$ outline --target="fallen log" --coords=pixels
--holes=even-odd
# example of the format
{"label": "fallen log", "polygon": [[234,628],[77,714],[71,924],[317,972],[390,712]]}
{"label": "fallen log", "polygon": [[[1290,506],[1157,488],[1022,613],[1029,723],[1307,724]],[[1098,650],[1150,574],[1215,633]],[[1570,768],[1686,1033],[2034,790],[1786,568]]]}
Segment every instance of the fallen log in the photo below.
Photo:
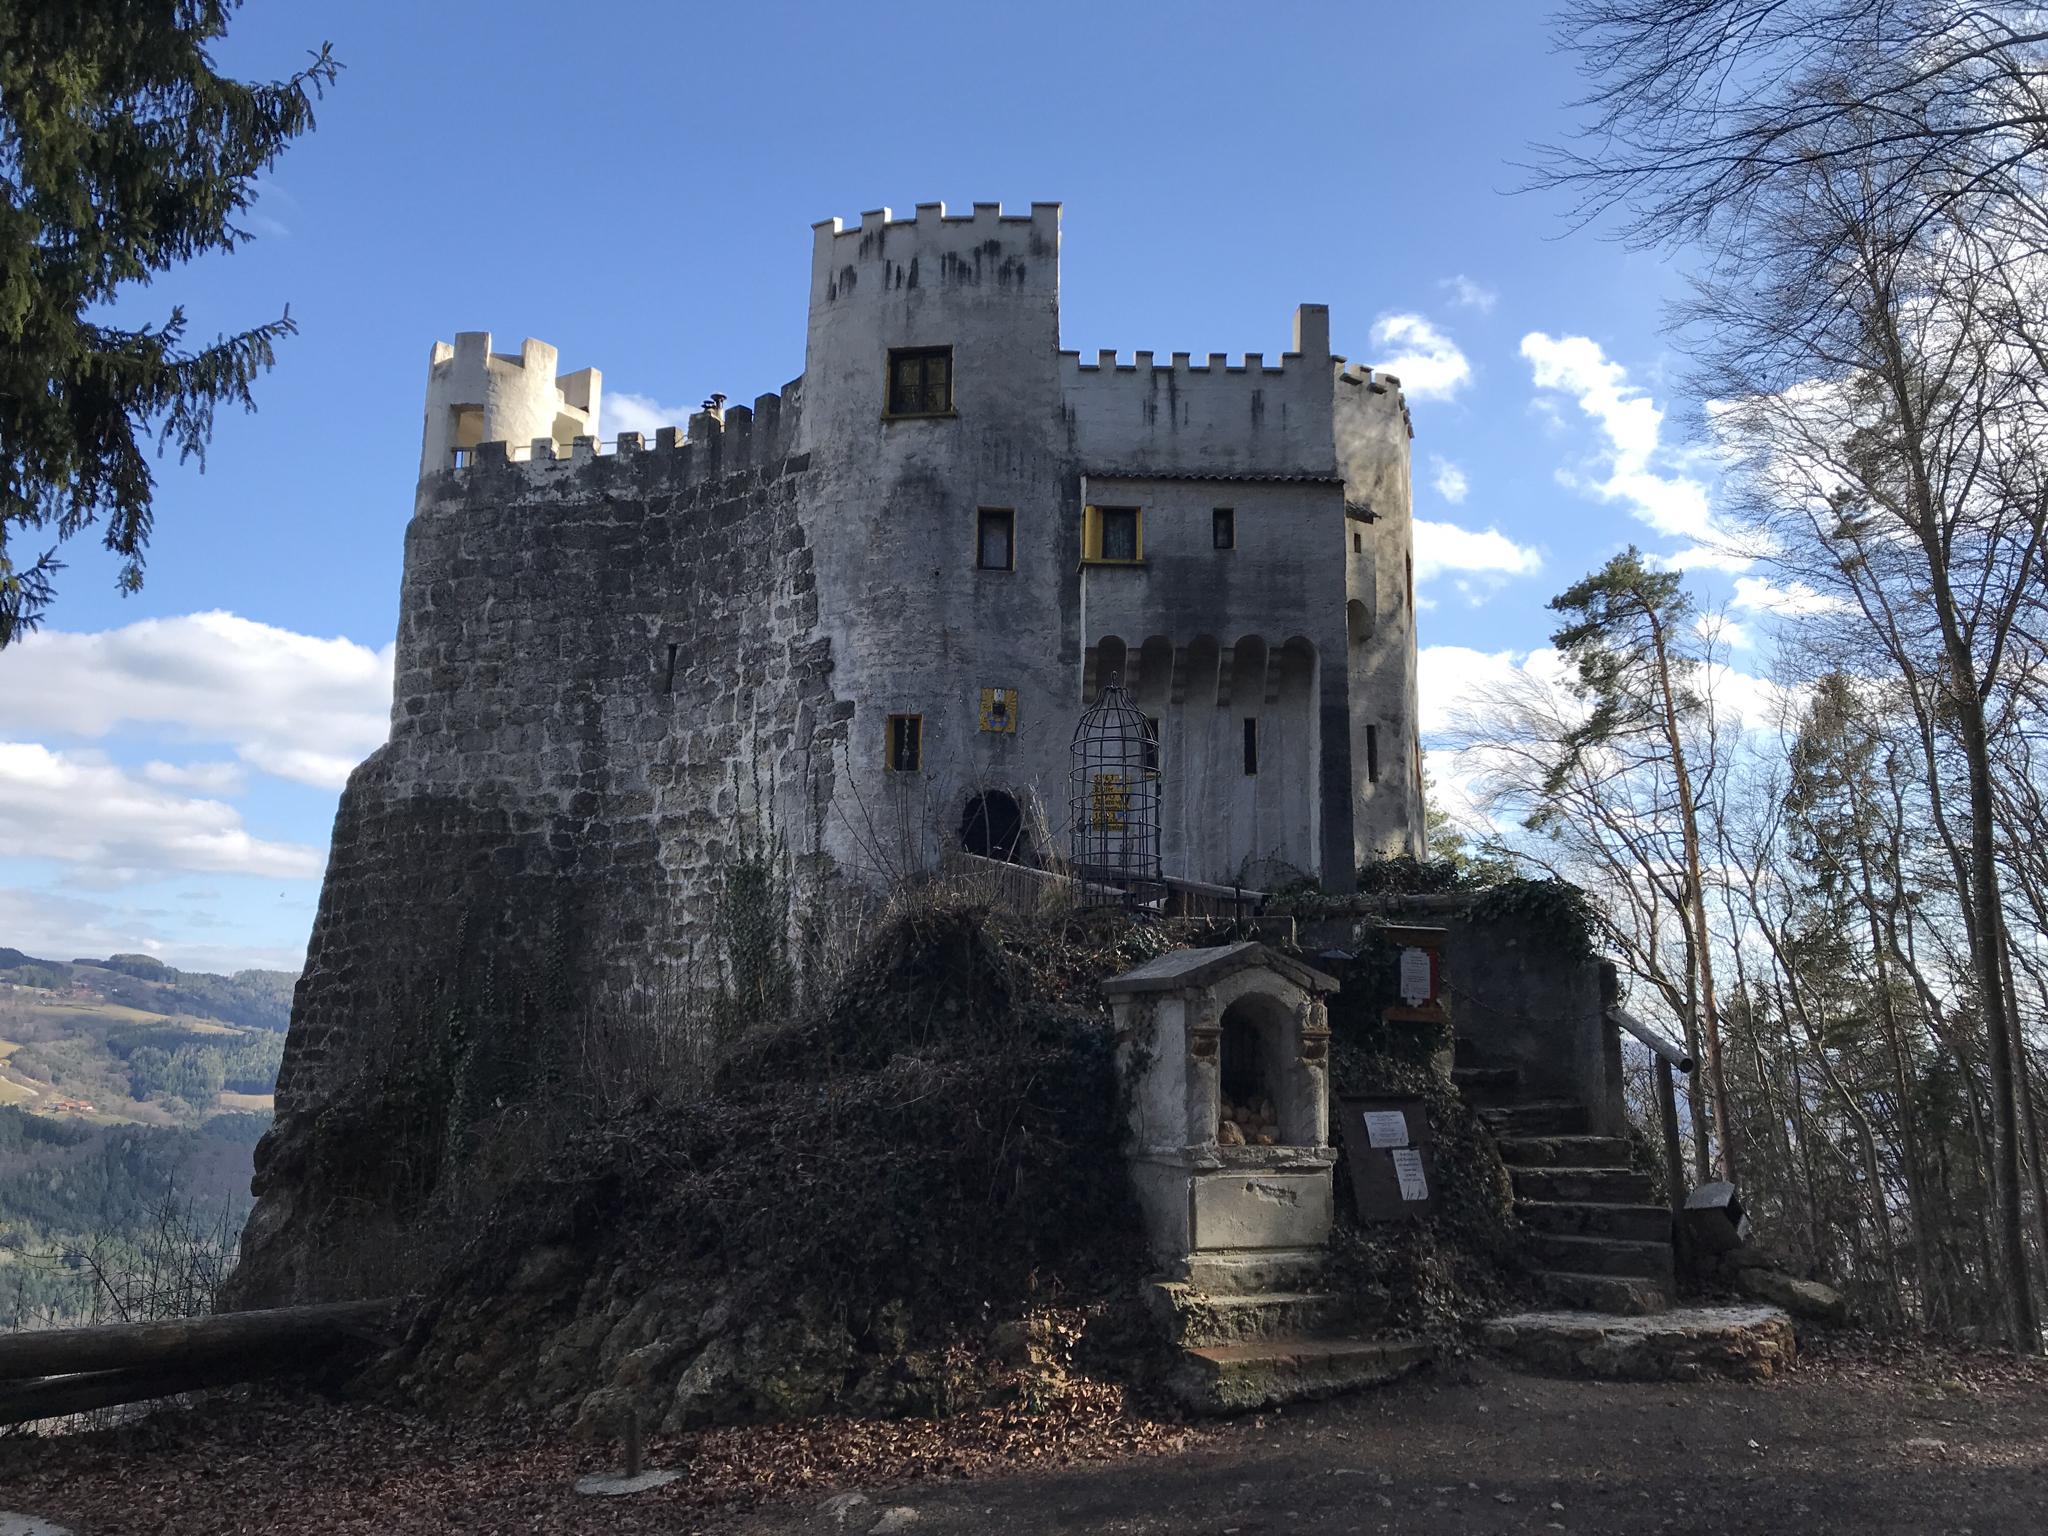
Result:
{"label": "fallen log", "polygon": [[263,1361],[112,1370],[0,1384],[0,1427],[83,1413],[118,1405],[152,1400],[282,1373],[292,1368],[291,1362],[278,1357]]}
{"label": "fallen log", "polygon": [[23,1382],[39,1378],[81,1377],[100,1372],[172,1371],[202,1367],[247,1367],[256,1375],[280,1356],[315,1365],[320,1349],[347,1339],[378,1339],[391,1319],[397,1303],[381,1300],[319,1304],[131,1324],[0,1334],[0,1382]]}

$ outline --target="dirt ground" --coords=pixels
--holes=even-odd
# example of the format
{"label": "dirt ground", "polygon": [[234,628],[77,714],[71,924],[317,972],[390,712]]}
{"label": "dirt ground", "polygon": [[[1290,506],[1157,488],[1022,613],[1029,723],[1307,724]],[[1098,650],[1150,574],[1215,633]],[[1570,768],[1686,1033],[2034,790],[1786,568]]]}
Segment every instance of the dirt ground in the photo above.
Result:
{"label": "dirt ground", "polygon": [[[0,1443],[0,1510],[34,1513],[89,1536],[152,1532],[704,1532],[727,1536],[804,1536],[832,1532],[1172,1533],[1193,1536],[1298,1536],[1355,1532],[1426,1536],[1567,1532],[1919,1536],[2031,1536],[2048,1530],[2048,1365],[1840,1339],[1808,1348],[1798,1369],[1777,1383],[1680,1386],[1596,1383],[1515,1374],[1484,1360],[1464,1360],[1378,1393],[1194,1428],[1130,1412],[1110,1392],[942,1424],[836,1421],[781,1429],[721,1430],[652,1444],[652,1460],[685,1470],[669,1488],[617,1501],[580,1498],[569,1485],[608,1455],[507,1430],[459,1429],[306,1399],[266,1399],[216,1405],[97,1435]],[[864,1495],[840,1518],[820,1506],[841,1489]]]}

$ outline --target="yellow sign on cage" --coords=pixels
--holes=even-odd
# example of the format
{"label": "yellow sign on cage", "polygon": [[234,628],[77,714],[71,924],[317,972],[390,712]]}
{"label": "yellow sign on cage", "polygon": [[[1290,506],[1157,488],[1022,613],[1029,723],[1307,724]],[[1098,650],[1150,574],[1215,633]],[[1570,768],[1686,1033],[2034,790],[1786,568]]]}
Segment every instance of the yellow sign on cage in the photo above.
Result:
{"label": "yellow sign on cage", "polygon": [[1091,784],[1090,805],[1090,824],[1095,830],[1117,832],[1125,831],[1130,805],[1130,789],[1126,776],[1118,771],[1095,774]]}
{"label": "yellow sign on cage", "polygon": [[982,688],[981,693],[980,730],[988,733],[1013,734],[1017,731],[1017,690],[1002,688]]}

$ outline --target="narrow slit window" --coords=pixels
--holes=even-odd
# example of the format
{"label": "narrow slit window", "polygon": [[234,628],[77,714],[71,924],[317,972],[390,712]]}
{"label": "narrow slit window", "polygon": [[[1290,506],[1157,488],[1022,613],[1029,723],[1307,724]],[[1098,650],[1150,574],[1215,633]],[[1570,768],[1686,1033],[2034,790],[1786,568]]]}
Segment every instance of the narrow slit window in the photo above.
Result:
{"label": "narrow slit window", "polygon": [[667,647],[667,656],[665,676],[663,688],[664,693],[673,693],[677,666],[679,647],[678,643],[670,643]]}
{"label": "narrow slit window", "polygon": [[1010,509],[983,508],[977,512],[977,568],[985,570],[1013,570],[1015,565],[1014,512]]}
{"label": "narrow slit window", "polygon": [[1354,531],[1352,535],[1353,553],[1363,553],[1363,547],[1362,533]]}
{"label": "narrow slit window", "polygon": [[1254,776],[1258,773],[1259,763],[1259,723],[1256,717],[1246,717],[1243,721],[1243,771],[1246,776]]}
{"label": "narrow slit window", "polygon": [[1233,508],[1224,507],[1212,509],[1212,537],[1214,550],[1231,550],[1235,548],[1235,521]]}
{"label": "narrow slit window", "polygon": [[888,414],[893,417],[945,415],[953,412],[952,368],[952,347],[890,349],[889,355]]}
{"label": "narrow slit window", "polygon": [[1379,776],[1379,765],[1377,731],[1376,726],[1368,724],[1366,728],[1366,751],[1368,782],[1377,784]]}
{"label": "narrow slit window", "polygon": [[887,727],[888,767],[890,771],[912,773],[921,771],[922,743],[922,717],[914,714],[896,714],[888,716]]}

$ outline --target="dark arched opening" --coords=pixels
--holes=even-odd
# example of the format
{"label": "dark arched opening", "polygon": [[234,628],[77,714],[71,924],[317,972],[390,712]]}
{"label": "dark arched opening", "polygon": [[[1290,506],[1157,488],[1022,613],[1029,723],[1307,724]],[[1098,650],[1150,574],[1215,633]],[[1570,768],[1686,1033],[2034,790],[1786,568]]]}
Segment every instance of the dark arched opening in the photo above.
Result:
{"label": "dark arched opening", "polygon": [[963,817],[960,834],[963,847],[971,854],[1008,862],[1023,862],[1024,833],[1022,812],[1016,799],[1004,790],[990,790],[974,796],[968,801]]}
{"label": "dark arched opening", "polygon": [[1238,999],[1226,1008],[1221,1019],[1219,1075],[1220,1105],[1219,1138],[1227,1144],[1288,1145],[1300,1140],[1302,1132],[1290,1110],[1286,1077],[1288,1010],[1273,997],[1255,993]]}

